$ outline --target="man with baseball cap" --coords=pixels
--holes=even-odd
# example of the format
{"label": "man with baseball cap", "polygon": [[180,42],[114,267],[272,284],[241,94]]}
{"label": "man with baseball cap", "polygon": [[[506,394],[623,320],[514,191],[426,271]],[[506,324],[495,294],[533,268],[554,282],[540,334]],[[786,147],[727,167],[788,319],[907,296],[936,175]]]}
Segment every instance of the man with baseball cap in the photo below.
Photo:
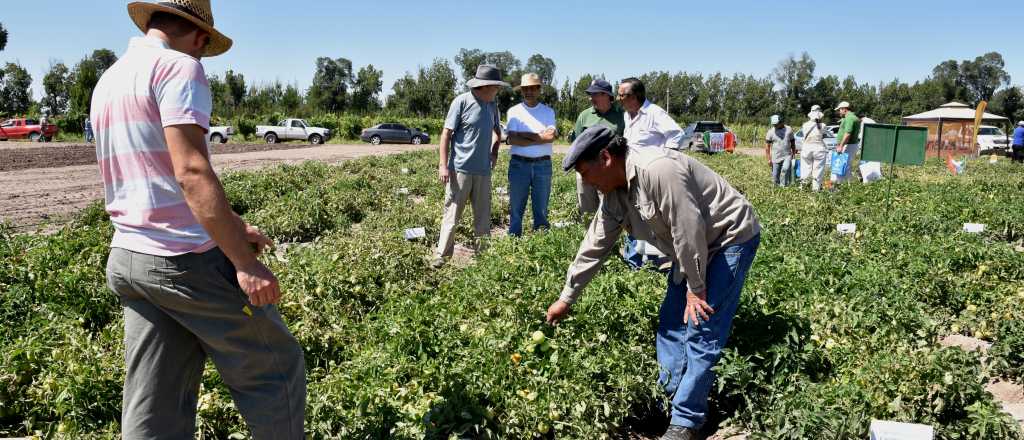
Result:
{"label": "man with baseball cap", "polygon": [[496,164],[501,138],[498,110],[494,99],[502,87],[509,87],[498,68],[488,65],[479,65],[475,77],[466,82],[470,90],[456,97],[451,103],[440,138],[438,174],[440,182],[446,187],[443,215],[438,246],[430,263],[435,269],[443,266],[446,259],[453,254],[455,228],[467,203],[472,205],[474,220],[474,231],[477,238],[490,236],[491,171]]}
{"label": "man with baseball cap", "polygon": [[846,183],[856,179],[857,171],[859,160],[858,156],[861,128],[860,120],[855,113],[850,110],[850,104],[844,100],[836,108],[841,118],[839,129],[837,136],[839,139],[836,151],[839,153],[844,153],[848,155],[849,164],[846,169],[846,173],[842,175],[831,175],[831,181],[835,184]]}
{"label": "man with baseball cap", "polygon": [[1016,162],[1020,162],[1024,163],[1024,121],[1019,121],[1013,133],[1013,138],[1011,154],[1012,160]]}
{"label": "man with baseball cap", "polygon": [[570,267],[559,299],[547,309],[547,322],[555,324],[566,316],[585,288],[601,268],[623,230],[651,243],[672,259],[665,299],[660,310],[656,344],[660,372],[659,381],[672,401],[671,427],[662,439],[694,439],[707,417],[709,392],[715,380],[713,370],[728,339],[743,285],[759,244],[761,227],[751,204],[723,178],[704,165],[680,152],[663,148],[642,148],[633,146],[604,126],[595,126],[584,131],[574,142],[562,165],[565,171],[574,170],[603,194],[602,202]]}
{"label": "man with baseball cap", "polygon": [[[594,79],[586,91],[592,105],[578,115],[573,132],[571,136],[573,140],[590,127],[598,125],[603,125],[613,130],[616,134],[621,136],[625,131],[624,111],[614,98],[614,93],[611,85],[605,79]],[[578,206],[580,212],[593,214],[599,206],[599,197],[596,188],[583,182],[581,177],[577,174],[577,184]]]}
{"label": "man with baseball cap", "polygon": [[793,129],[785,124],[780,115],[772,115],[770,118],[771,128],[767,130],[765,139],[766,145],[766,155],[771,165],[773,184],[780,187],[787,186],[790,182],[790,171],[795,150],[795,139]]}
{"label": "man with baseball cap", "polygon": [[537,73],[527,73],[522,76],[520,83],[515,89],[520,91],[524,101],[508,109],[507,142],[511,147],[508,175],[510,206],[510,218],[509,235],[520,236],[528,198],[532,199],[533,230],[545,229],[549,227],[547,216],[551,189],[552,169],[551,158],[554,141],[557,135],[555,113],[553,109],[539,101],[543,84]]}
{"label": "man with baseball cap", "polygon": [[206,139],[212,106],[210,89],[200,58],[223,54],[233,43],[215,28],[209,0],[173,0],[158,2],[129,2],[128,14],[145,36],[132,39],[127,52],[101,77],[92,96],[91,115],[99,166],[106,193],[105,202],[114,230],[107,267],[107,284],[120,298],[124,310],[125,376],[121,429],[125,439],[194,438],[198,393],[207,356],[212,360],[255,439],[304,439],[305,373],[303,353],[275,306],[282,295],[275,275],[256,257],[272,241],[233,212],[210,162]]}

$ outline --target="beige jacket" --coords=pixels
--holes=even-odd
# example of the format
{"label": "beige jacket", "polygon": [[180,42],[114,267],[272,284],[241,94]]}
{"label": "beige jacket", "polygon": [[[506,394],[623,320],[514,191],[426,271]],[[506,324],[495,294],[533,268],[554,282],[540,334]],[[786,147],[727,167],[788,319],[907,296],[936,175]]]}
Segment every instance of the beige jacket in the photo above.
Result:
{"label": "beige jacket", "polygon": [[648,241],[675,261],[673,279],[677,284],[686,279],[688,289],[693,292],[705,292],[707,262],[723,247],[748,241],[760,233],[761,227],[751,204],[723,178],[700,162],[674,150],[631,147],[626,158],[627,187],[605,195],[574,260],[570,266],[560,299],[570,304],[574,303],[614,248],[623,228],[637,239]]}

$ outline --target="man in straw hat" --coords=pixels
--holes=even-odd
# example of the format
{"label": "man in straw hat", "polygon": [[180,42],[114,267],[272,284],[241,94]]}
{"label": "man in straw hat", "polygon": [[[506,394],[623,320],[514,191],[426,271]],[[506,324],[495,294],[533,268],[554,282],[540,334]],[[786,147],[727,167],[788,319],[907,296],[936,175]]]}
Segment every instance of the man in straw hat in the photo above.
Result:
{"label": "man in straw hat", "polygon": [[839,140],[836,150],[839,153],[844,153],[848,155],[849,164],[846,169],[846,173],[842,175],[831,175],[831,181],[836,184],[841,184],[856,180],[856,178],[850,176],[856,176],[859,163],[858,153],[860,148],[860,144],[861,123],[859,118],[850,108],[849,102],[843,101],[836,108],[841,118],[839,129],[837,136]]}
{"label": "man in straw hat", "polygon": [[276,276],[256,258],[272,241],[233,212],[210,162],[205,138],[212,108],[211,95],[200,57],[223,54],[233,42],[215,29],[209,0],[176,0],[159,2],[133,2],[128,5],[129,15],[145,36],[131,39],[127,52],[102,76],[94,91],[91,115],[107,210],[115,230],[107,267],[107,284],[120,298],[124,311],[126,372],[121,427],[124,439],[194,438],[198,392],[207,356],[212,359],[255,439],[300,439],[304,437],[305,378],[303,352],[276,309],[281,293]]}
{"label": "man in straw hat", "polygon": [[500,89],[510,85],[503,81],[500,70],[491,65],[480,65],[477,70],[475,77],[466,82],[470,90],[456,97],[450,106],[440,138],[438,175],[440,182],[446,186],[444,209],[438,246],[430,263],[435,269],[443,266],[445,259],[454,253],[454,230],[467,203],[472,205],[474,217],[474,231],[477,238],[490,236],[490,209],[491,171],[495,165],[501,140],[498,110],[495,103],[495,97]]}
{"label": "man in straw hat", "polygon": [[694,439],[707,418],[709,393],[715,381],[713,369],[727,343],[746,277],[759,245],[761,227],[753,208],[747,199],[724,179],[706,166],[680,152],[664,148],[645,148],[632,145],[604,126],[594,126],[583,132],[574,142],[562,163],[563,171],[574,170],[603,194],[602,202],[569,269],[560,297],[547,310],[547,322],[554,324],[568,315],[573,304],[602,267],[620,234],[625,230],[655,246],[671,258],[671,269],[667,277],[667,291],[660,312],[656,340],[657,359],[660,366],[659,382],[671,401],[671,426],[662,439],[681,440]]}
{"label": "man in straw hat", "polygon": [[[624,111],[615,100],[615,94],[609,82],[601,78],[593,80],[586,90],[592,106],[580,113],[577,118],[572,136],[573,140],[589,127],[597,125],[603,125],[610,128],[618,135],[623,135],[625,128]],[[580,213],[595,213],[599,205],[599,196],[596,188],[583,182],[581,177],[577,174],[577,190],[578,206]]]}
{"label": "man in straw hat", "polygon": [[552,108],[539,101],[543,84],[537,73],[527,73],[522,76],[520,84],[516,88],[523,95],[523,102],[508,109],[507,142],[511,147],[508,175],[510,204],[510,218],[509,235],[520,236],[528,198],[532,199],[533,230],[549,228],[549,223],[547,218],[552,179],[552,169],[551,158],[553,147],[552,143],[557,135],[555,113]]}
{"label": "man in straw hat", "polygon": [[827,150],[824,139],[827,128],[822,122],[824,115],[819,105],[813,105],[808,115],[808,120],[801,128],[803,135],[803,140],[800,152],[801,166],[801,187],[806,186],[810,181],[813,191],[820,191],[823,183]]}

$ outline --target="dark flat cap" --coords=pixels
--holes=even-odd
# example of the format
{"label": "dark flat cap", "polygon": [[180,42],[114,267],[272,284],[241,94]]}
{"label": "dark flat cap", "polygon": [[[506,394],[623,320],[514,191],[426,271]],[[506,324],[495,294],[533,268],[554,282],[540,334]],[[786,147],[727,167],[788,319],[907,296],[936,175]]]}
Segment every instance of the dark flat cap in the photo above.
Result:
{"label": "dark flat cap", "polygon": [[615,133],[610,129],[602,125],[595,125],[584,130],[574,141],[569,151],[563,160],[562,165],[564,171],[568,171],[573,169],[579,160],[594,157],[603,149],[609,145],[615,137]]}
{"label": "dark flat cap", "polygon": [[611,84],[603,79],[595,79],[586,90],[586,94],[604,93],[610,96],[614,97]]}

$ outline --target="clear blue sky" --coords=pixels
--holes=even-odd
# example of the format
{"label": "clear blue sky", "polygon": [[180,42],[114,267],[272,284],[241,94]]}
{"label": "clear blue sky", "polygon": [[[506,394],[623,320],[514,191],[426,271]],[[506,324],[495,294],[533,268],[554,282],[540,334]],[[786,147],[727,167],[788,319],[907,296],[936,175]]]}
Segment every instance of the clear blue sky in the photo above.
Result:
{"label": "clear blue sky", "polygon": [[[653,70],[768,74],[782,57],[806,51],[817,61],[817,74],[855,75],[859,81],[875,82],[897,78],[911,82],[922,79],[943,59],[970,59],[989,51],[1001,52],[1014,84],[1024,84],[1024,8],[1019,0],[996,0],[985,2],[894,0],[871,0],[836,2],[786,1],[575,1],[404,1],[212,0],[218,28],[235,40],[235,47],[223,56],[203,60],[208,73],[220,74],[229,68],[244,74],[248,83],[278,80],[308,88],[317,56],[350,58],[357,68],[370,63],[383,70],[385,95],[396,78],[439,57],[451,59],[460,48],[478,48],[486,51],[509,50],[524,61],[535,52],[555,59],[557,82],[586,73],[604,73],[611,81]],[[35,98],[39,98],[41,80],[52,61],[64,61],[69,67],[96,48],[108,48],[122,54],[130,37],[140,34],[127,17],[124,0],[49,0],[5,5],[0,20],[10,33],[6,50],[0,53],[0,62],[17,61],[33,75]]]}

